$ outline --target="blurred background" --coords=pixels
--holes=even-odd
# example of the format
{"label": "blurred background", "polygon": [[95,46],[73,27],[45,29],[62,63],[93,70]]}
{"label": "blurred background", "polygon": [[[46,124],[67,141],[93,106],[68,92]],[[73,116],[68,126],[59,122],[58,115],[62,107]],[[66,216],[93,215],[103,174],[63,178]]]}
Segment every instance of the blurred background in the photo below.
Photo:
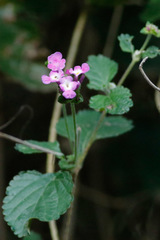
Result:
{"label": "blurred background", "polygon": [[[154,0],[80,0],[15,0],[11,1],[1,0],[0,5],[0,125],[4,124],[16,114],[20,108],[23,109],[15,121],[2,131],[23,139],[32,139],[46,142],[48,138],[48,132],[56,91],[52,85],[44,86],[41,81],[41,75],[48,73],[45,63],[47,56],[56,51],[61,51],[66,59],[75,25],[81,13],[85,11],[85,18],[84,27],[75,61],[75,66],[87,61],[88,55],[104,54],[119,63],[119,70],[115,79],[117,83],[131,60],[131,55],[121,51],[118,43],[117,36],[122,33],[128,33],[135,36],[133,40],[136,49],[140,49],[146,37],[140,33],[140,29],[145,25],[146,21],[151,21],[160,27],[160,0]],[[156,240],[160,239],[160,115],[159,111],[160,97],[158,92],[155,96],[154,90],[146,83],[138,69],[138,63],[128,77],[124,85],[130,89],[133,96],[134,106],[125,117],[133,120],[134,126],[133,130],[119,137],[95,142],[88,155],[79,177],[79,187],[76,199],[76,205],[74,215],[74,221],[71,240],[86,240],[90,239],[97,240]],[[14,150],[14,144],[0,138],[0,205],[5,193],[5,189],[11,179],[20,171],[36,169],[41,172],[45,172],[46,155],[24,155]],[[155,84],[158,84],[160,73],[160,57],[149,60],[145,64],[145,71]],[[14,240],[18,239],[3,220],[2,212],[0,209],[0,240]],[[33,229],[41,234],[43,240],[51,240],[47,224],[36,221],[33,225]],[[77,111],[88,107],[88,101],[93,92],[85,86],[89,83],[85,80],[83,86],[84,103],[77,105]],[[65,152],[68,145],[64,139],[59,138],[62,148]],[[153,37],[150,45],[160,46],[160,40]],[[62,226],[61,220],[58,220],[58,228]]]}

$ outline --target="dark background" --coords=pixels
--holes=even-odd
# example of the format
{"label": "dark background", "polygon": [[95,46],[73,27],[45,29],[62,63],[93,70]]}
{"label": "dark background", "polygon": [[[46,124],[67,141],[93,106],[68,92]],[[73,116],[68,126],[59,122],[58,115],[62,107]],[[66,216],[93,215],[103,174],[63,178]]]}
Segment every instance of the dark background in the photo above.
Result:
{"label": "dark background", "polygon": [[[109,30],[116,31],[117,36],[121,33],[128,33],[135,36],[133,40],[136,49],[140,49],[146,37],[139,32],[147,20],[151,21],[160,26],[160,1],[145,1],[141,0],[119,1],[96,0],[84,1],[33,0],[9,1],[3,0],[0,4],[0,121],[2,125],[15,115],[21,106],[27,105],[16,120],[3,131],[21,138],[47,141],[51,114],[56,93],[52,86],[46,87],[41,82],[40,74],[44,72],[44,63],[49,55],[58,50],[66,57],[75,24],[80,13],[84,9],[88,9],[88,16],[74,65],[87,61],[88,55],[104,54],[119,63],[119,70],[114,81],[117,83],[131,60],[130,54],[125,53],[120,50],[116,36],[108,47],[112,52],[104,51]],[[132,91],[134,106],[125,117],[133,120],[134,124],[133,130],[119,137],[97,141],[92,147],[87,157],[79,177],[79,188],[77,196],[73,235],[72,239],[81,240],[91,239],[96,240],[109,240],[160,239],[159,227],[160,222],[160,116],[155,101],[155,92],[145,81],[138,69],[137,63],[124,84]],[[13,143],[0,139],[0,201],[4,196],[5,189],[9,182],[19,171],[36,169],[41,172],[45,172],[45,155],[23,155],[15,151]],[[144,69],[156,85],[159,77],[159,57],[147,61]],[[17,239],[1,218],[0,225],[0,240],[12,240]],[[36,221],[33,225],[33,229],[41,234],[44,240],[50,239],[47,223],[40,223]],[[88,100],[92,93],[87,87],[87,78],[82,87],[84,102],[77,106],[77,111],[88,107]],[[151,44],[159,47],[159,40],[153,37]],[[67,148],[66,142],[59,137],[63,150]],[[32,76],[30,66],[33,66],[36,76]],[[111,26],[111,20],[115,11],[114,22]],[[61,228],[62,223],[60,219],[57,224]],[[29,70],[25,69],[27,63]]]}

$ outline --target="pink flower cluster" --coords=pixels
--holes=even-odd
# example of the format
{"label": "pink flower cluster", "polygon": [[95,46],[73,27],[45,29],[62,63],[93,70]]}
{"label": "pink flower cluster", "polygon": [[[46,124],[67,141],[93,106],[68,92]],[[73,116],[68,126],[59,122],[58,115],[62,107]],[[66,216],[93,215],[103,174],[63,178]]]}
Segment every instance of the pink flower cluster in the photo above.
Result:
{"label": "pink flower cluster", "polygon": [[59,88],[60,91],[64,98],[69,99],[73,99],[76,95],[76,91],[80,86],[85,76],[84,77],[84,73],[88,72],[90,69],[88,64],[87,63],[83,63],[82,66],[75,66],[73,70],[73,68],[66,70],[66,75],[65,75],[63,70],[65,67],[66,60],[63,57],[62,59],[62,54],[59,52],[55,52],[55,53],[48,56],[48,63],[47,67],[51,70],[49,74],[49,76],[45,75],[42,75],[42,82],[45,84],[49,84],[55,82],[58,84]]}

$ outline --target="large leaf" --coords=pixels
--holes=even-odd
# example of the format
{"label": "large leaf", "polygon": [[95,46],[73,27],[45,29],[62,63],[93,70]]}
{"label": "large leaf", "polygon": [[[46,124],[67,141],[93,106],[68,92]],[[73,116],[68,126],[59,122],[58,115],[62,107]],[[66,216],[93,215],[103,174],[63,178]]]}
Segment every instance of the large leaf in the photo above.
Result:
{"label": "large leaf", "polygon": [[133,103],[130,97],[131,97],[131,94],[129,89],[122,86],[120,86],[113,89],[111,89],[110,94],[106,96],[107,95],[98,95],[91,97],[90,102],[90,107],[96,110],[103,111],[103,110],[107,110],[108,113],[113,114],[123,114],[129,111],[130,107],[134,106],[133,105]]}
{"label": "large leaf", "polygon": [[134,45],[132,43],[133,36],[132,36],[128,34],[120,34],[122,35],[118,36],[118,41],[119,39],[120,46],[122,50],[122,51],[132,53],[134,52]]}
{"label": "large leaf", "polygon": [[33,144],[34,147],[34,145],[37,146],[42,147],[42,150],[36,149],[37,148],[32,148],[28,146],[21,144],[16,144],[15,147],[16,150],[25,154],[41,153],[45,152],[43,150],[43,148],[50,150],[57,153],[55,155],[59,156],[63,156],[63,155],[60,149],[59,144],[57,141],[53,142],[43,142],[32,140],[28,140],[25,142]]}
{"label": "large leaf", "polygon": [[[101,114],[101,113],[89,110],[84,110],[86,111],[81,111],[77,114],[76,118],[77,122],[77,127],[81,128],[79,143],[80,144],[79,149],[79,153],[82,153],[86,147],[91,137],[94,130],[97,126],[97,122],[99,121]],[[101,127],[100,127],[95,136],[95,139],[105,138],[114,137],[124,133],[132,129],[132,122],[122,117],[105,117]],[[66,132],[65,122],[63,118],[61,118],[57,124],[56,128],[59,135],[66,137],[68,137],[67,130]],[[71,116],[67,117],[69,131],[70,133],[71,140],[74,141],[73,121]]]}
{"label": "large leaf", "polygon": [[25,240],[42,240],[41,236],[38,234],[34,232],[32,232],[27,236],[22,239]]}
{"label": "large leaf", "polygon": [[97,55],[99,56],[89,56],[88,61],[88,63],[90,67],[90,71],[85,74],[89,80],[88,88],[92,89],[105,91],[108,87],[109,82],[111,81],[117,72],[118,68],[118,66],[116,62],[102,55]]}
{"label": "large leaf", "polygon": [[72,179],[71,175],[67,172],[61,172],[54,173],[42,174],[36,171],[30,171],[26,172],[23,172],[13,178],[8,187],[6,193],[8,195],[4,198],[3,205],[3,212],[5,216],[5,219],[11,228],[18,237],[26,236],[28,233],[28,228],[29,220],[34,218],[42,221],[46,221],[55,220],[59,218],[61,214],[65,213],[69,207],[73,199],[72,194],[72,190],[73,186]]}

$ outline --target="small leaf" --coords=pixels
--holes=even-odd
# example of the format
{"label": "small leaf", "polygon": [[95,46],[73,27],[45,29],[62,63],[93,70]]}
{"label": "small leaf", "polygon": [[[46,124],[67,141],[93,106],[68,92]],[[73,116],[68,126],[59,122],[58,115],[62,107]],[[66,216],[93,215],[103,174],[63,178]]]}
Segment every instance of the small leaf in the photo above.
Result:
{"label": "small leaf", "polygon": [[134,45],[132,43],[133,36],[132,36],[128,34],[120,34],[122,35],[118,36],[118,39],[120,43],[121,50],[125,52],[133,53],[134,51]]}
{"label": "small leaf", "polygon": [[142,53],[142,57],[145,58],[145,57],[154,58],[158,55],[160,54],[160,51],[158,47],[154,46],[151,46],[147,48],[145,52]]}
{"label": "small leaf", "polygon": [[90,102],[90,107],[96,110],[103,111],[103,110],[107,110],[108,113],[113,114],[123,114],[129,111],[130,107],[134,106],[133,105],[133,103],[131,99],[130,100],[131,95],[130,91],[128,88],[124,88],[122,85],[111,90],[109,95],[106,96],[102,95],[98,95],[91,97]]}
{"label": "small leaf", "polygon": [[[86,111],[79,111],[77,115],[76,114],[77,125],[81,130],[80,134],[79,145],[79,150],[78,154],[81,154],[85,149],[92,136],[93,131],[96,127],[101,115],[99,112],[97,112],[89,110],[84,110]],[[102,135],[102,138],[105,138],[117,136],[126,132],[132,129],[133,128],[132,123],[132,122],[124,118],[120,117],[116,117],[112,118],[110,117],[106,117],[103,122],[101,127],[97,132],[95,139],[100,139],[101,137],[100,136]],[[67,130],[66,130],[64,118],[61,118],[57,124],[56,126],[57,132],[58,134],[67,138],[68,136]],[[71,139],[74,143],[74,138],[73,121],[71,116],[68,116],[67,119],[68,123],[68,127],[70,134]],[[101,134],[101,129],[103,129],[103,131]]]}
{"label": "small leaf", "polygon": [[27,236],[22,239],[25,240],[42,240],[41,236],[38,234],[34,232],[32,232]]}
{"label": "small leaf", "polygon": [[67,157],[66,155],[67,159],[63,158],[62,157],[58,163],[59,167],[63,170],[70,170],[74,168],[75,168],[76,164],[74,162],[74,157],[76,156],[72,155],[68,155]]}
{"label": "small leaf", "polygon": [[[57,156],[61,155],[62,156],[63,154],[60,149],[59,144],[57,141],[53,142],[54,143],[50,142],[43,142],[32,140],[27,140],[26,142],[30,143],[36,146],[36,145],[46,149],[47,151],[47,149],[53,151],[57,153]],[[43,153],[43,151],[41,150],[35,149],[22,144],[16,144],[15,147],[16,150],[22,153],[27,154],[39,153]]]}
{"label": "small leaf", "polygon": [[107,89],[109,82],[113,79],[117,72],[118,68],[118,64],[114,61],[102,55],[97,55],[99,56],[89,56],[88,61],[88,63],[90,67],[90,71],[85,74],[86,76],[89,80],[88,88],[92,89],[105,91]]}
{"label": "small leaf", "polygon": [[55,220],[59,218],[61,214],[65,213],[69,207],[73,199],[72,192],[73,186],[72,179],[71,175],[67,172],[60,172],[54,173],[42,174],[36,171],[29,171],[25,172],[22,172],[18,175],[14,177],[7,188],[6,192],[7,196],[4,198],[3,205],[3,212],[5,216],[5,219],[11,228],[18,237],[22,237],[28,235],[28,228],[29,220],[35,218],[41,221],[46,221]]}

